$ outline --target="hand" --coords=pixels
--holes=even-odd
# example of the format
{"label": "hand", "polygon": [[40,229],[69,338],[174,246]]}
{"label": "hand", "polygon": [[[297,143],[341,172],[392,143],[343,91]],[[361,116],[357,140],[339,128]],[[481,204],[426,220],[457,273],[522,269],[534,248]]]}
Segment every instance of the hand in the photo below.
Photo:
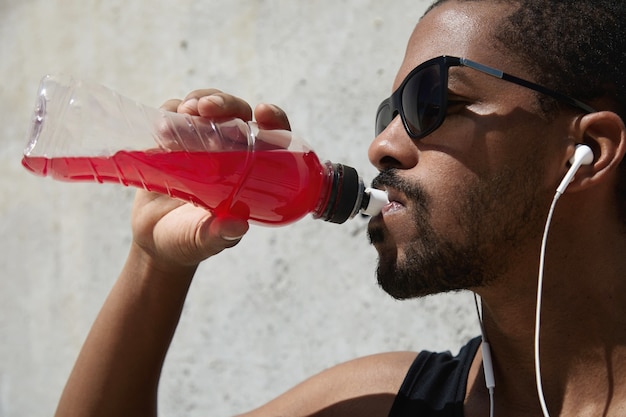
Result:
{"label": "hand", "polygon": [[[196,90],[188,94],[183,101],[175,100],[171,100],[165,103],[164,108],[176,106],[178,112],[198,116],[209,118],[239,118],[245,121],[252,121],[252,111],[249,105],[243,100],[214,89],[207,89],[205,90]],[[284,111],[274,105],[268,104],[259,104],[254,111],[254,118],[261,128],[269,130],[274,129],[279,129],[290,130],[290,125],[287,117]]]}
{"label": "hand", "polygon": [[[237,244],[248,229],[248,222],[233,218],[214,217],[209,211],[171,198],[165,195],[139,190],[134,203],[132,221],[134,244],[147,254],[151,262],[163,268],[186,266],[194,267],[205,259]],[[162,107],[163,109],[208,118],[239,118],[247,121],[251,120],[253,113],[247,102],[217,90],[197,90],[192,92],[183,100],[168,100]],[[265,129],[290,129],[286,114],[276,106],[263,104],[255,109],[254,116],[259,126]]]}

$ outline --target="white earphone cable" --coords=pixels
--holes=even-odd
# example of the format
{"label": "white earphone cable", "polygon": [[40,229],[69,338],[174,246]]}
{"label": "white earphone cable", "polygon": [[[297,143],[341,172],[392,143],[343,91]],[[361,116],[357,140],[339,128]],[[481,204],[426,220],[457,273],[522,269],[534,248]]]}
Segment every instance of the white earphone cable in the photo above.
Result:
{"label": "white earphone cable", "polygon": [[482,318],[481,310],[478,301],[478,295],[474,292],[474,300],[481,332],[482,338],[481,350],[482,348],[483,367],[486,386],[488,390],[490,406],[489,407],[489,416],[494,417],[495,411],[495,397],[494,393],[495,385],[495,381],[490,346],[487,340]]}
{"label": "white earphone cable", "polygon": [[557,192],[554,197],[549,211],[545,226],[542,240],[539,271],[538,276],[536,303],[535,325],[534,338],[534,357],[536,384],[538,396],[542,411],[544,417],[550,417],[544,395],[541,373],[540,356],[540,336],[541,314],[542,296],[544,275],[545,257],[548,234],[555,207],[561,193]]}

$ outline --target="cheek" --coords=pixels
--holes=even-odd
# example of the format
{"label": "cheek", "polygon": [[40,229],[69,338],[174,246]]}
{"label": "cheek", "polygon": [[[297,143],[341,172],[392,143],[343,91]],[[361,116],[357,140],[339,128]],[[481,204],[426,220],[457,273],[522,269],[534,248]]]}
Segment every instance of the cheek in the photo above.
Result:
{"label": "cheek", "polygon": [[452,242],[461,242],[465,240],[466,220],[464,213],[465,209],[464,204],[466,192],[474,188],[478,180],[478,176],[456,159],[447,156],[443,158],[438,158],[438,163],[432,165],[428,170],[428,174],[423,177],[423,186],[425,191],[430,198],[430,203],[428,209],[429,214],[428,221],[433,233],[440,237],[445,236],[445,240]]}

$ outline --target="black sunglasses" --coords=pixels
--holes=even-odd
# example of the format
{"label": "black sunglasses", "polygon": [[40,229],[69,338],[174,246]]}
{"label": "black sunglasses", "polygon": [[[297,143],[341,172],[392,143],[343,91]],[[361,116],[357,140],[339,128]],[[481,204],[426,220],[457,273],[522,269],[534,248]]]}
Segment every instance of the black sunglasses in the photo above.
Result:
{"label": "black sunglasses", "polygon": [[580,101],[532,82],[522,79],[485,65],[477,63],[468,59],[449,56],[440,56],[422,63],[410,72],[395,92],[380,104],[376,117],[376,135],[379,135],[399,113],[405,129],[411,138],[416,139],[422,138],[440,127],[446,117],[448,97],[447,91],[448,73],[450,67],[459,66],[469,67],[487,74],[533,90],[546,95],[589,113],[596,112],[593,108]]}

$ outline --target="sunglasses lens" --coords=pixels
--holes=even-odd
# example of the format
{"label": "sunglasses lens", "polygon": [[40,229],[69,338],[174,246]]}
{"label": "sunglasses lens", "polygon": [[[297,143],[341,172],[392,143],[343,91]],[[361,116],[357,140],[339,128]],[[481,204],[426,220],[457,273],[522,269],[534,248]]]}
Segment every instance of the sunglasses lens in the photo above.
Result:
{"label": "sunglasses lens", "polygon": [[377,136],[384,131],[391,121],[392,121],[393,117],[390,103],[388,98],[379,106],[376,117],[376,121],[375,132]]}
{"label": "sunglasses lens", "polygon": [[413,74],[404,87],[402,94],[402,106],[406,124],[411,133],[416,136],[423,136],[431,131],[438,126],[443,117],[443,106],[444,98],[442,81],[441,66],[437,64],[433,64]]}

